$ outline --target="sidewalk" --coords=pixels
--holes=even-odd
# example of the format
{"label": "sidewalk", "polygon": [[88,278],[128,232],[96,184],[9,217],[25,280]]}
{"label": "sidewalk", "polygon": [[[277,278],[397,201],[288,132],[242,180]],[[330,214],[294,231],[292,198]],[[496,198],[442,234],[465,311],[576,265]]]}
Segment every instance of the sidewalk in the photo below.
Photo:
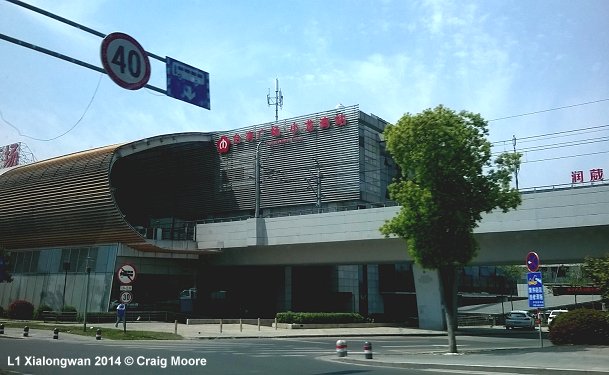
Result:
{"label": "sidewalk", "polygon": [[[333,349],[329,347],[328,354],[319,358],[323,360],[334,361],[379,367],[392,367],[418,369],[441,369],[449,371],[468,371],[543,374],[600,374],[609,375],[609,346],[555,346],[520,348],[509,348],[481,350],[462,350],[457,354],[449,354],[441,352],[430,352],[408,353],[374,351],[374,340],[367,338],[382,336],[446,336],[446,332],[397,327],[308,329],[277,329],[265,326],[230,324],[223,324],[221,333],[219,324],[186,325],[178,323],[177,334],[189,340],[206,339],[286,338],[328,337],[336,340],[351,337],[359,337],[360,341],[370,340],[373,344],[373,359],[365,359],[362,347],[350,350],[347,357],[339,358]],[[175,323],[155,322],[128,322],[127,330],[166,332],[174,333],[177,329]],[[501,336],[506,331],[501,327],[469,327],[460,329],[458,335],[472,335]],[[6,328],[4,338],[22,338],[22,329]],[[52,338],[52,327],[48,332],[41,330],[31,330],[31,337]],[[113,323],[89,324],[95,329],[116,329]],[[90,337],[62,334],[63,340],[91,340]]]}

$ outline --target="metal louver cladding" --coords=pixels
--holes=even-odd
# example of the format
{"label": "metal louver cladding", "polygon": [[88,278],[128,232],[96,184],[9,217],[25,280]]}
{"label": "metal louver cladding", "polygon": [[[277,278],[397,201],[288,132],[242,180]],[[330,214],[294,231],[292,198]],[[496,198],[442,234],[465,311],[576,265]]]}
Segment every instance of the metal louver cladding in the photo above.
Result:
{"label": "metal louver cladding", "polygon": [[[129,166],[135,169],[158,168],[162,170],[176,169],[175,162],[179,159],[180,149],[191,150],[194,143],[202,148],[211,143],[211,137],[205,133],[182,133],[155,137],[135,142],[98,148],[10,169],[0,174],[0,247],[7,249],[21,249],[121,242],[137,249],[159,251],[154,242],[141,235],[133,226],[116,200],[114,183],[121,185],[121,181],[112,181],[112,169],[123,161],[143,154],[148,156],[144,162]],[[163,158],[159,157],[169,146],[177,156],[166,161],[172,165],[163,165]],[[122,185],[137,184],[137,180],[132,178]],[[128,170],[118,177],[131,175]],[[144,190],[146,186],[138,186],[138,190]],[[145,162],[155,159],[154,164]],[[191,168],[183,174],[192,173]],[[204,180],[204,175],[197,180]],[[156,205],[153,200],[149,205]]]}

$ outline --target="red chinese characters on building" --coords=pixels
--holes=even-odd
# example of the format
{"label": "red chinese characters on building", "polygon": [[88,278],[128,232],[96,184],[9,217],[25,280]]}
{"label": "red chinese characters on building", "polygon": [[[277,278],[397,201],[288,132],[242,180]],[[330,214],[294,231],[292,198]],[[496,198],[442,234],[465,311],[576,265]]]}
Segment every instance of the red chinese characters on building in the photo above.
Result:
{"label": "red chinese characters on building", "polygon": [[240,135],[239,134],[235,134],[233,137],[233,143],[236,145],[240,144],[242,140]]}
{"label": "red chinese characters on building", "polygon": [[338,126],[345,126],[346,124],[346,116],[343,114],[337,114],[335,117],[335,125]]}
{"label": "red chinese characters on building", "polygon": [[300,130],[298,124],[295,122],[293,122],[290,127],[290,130],[291,134],[295,135],[298,134]]}
{"label": "red chinese characters on building", "polygon": [[246,134],[246,141],[250,142],[254,140],[254,132],[252,131],[247,131]]}
{"label": "red chinese characters on building", "polygon": [[307,132],[311,132],[315,130],[314,122],[311,120],[309,119],[305,121],[305,127]]}
{"label": "red chinese characters on building", "polygon": [[323,129],[328,129],[330,126],[330,119],[329,121],[328,117],[322,117],[320,120],[320,128]]}
{"label": "red chinese characters on building", "polygon": [[604,180],[603,173],[603,169],[597,169],[599,168],[595,169],[591,169],[590,172],[590,181],[600,181]]}
{"label": "red chinese characters on building", "polygon": [[572,171],[571,173],[572,183],[579,183],[584,182],[584,178],[583,171]]}
{"label": "red chinese characters on building", "polygon": [[[601,181],[605,180],[604,179],[603,169],[600,168],[590,169],[590,182]],[[572,179],[572,183],[582,183],[586,181],[584,179],[584,175],[583,171],[572,171],[571,174]]]}
{"label": "red chinese characters on building", "polygon": [[16,166],[19,164],[19,157],[20,145],[17,143],[9,145],[4,147],[4,150],[2,150],[2,157],[0,157],[0,168],[6,168]]}
{"label": "red chinese characters on building", "polygon": [[273,137],[277,137],[281,136],[281,131],[279,127],[275,125],[271,127],[271,134]]}

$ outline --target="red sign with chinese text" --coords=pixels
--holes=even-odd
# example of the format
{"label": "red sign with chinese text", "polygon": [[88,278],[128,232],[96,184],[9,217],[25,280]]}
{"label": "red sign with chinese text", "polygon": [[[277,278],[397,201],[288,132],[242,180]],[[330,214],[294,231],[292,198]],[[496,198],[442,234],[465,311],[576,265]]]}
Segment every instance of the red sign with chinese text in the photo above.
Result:
{"label": "red sign with chinese text", "polygon": [[[279,139],[268,142],[273,145],[291,143],[301,141],[305,138],[297,136],[301,131],[301,126],[302,125],[309,134],[317,129],[326,130],[332,126],[332,120],[335,127],[344,127],[347,123],[346,115],[342,113],[338,113],[334,117],[322,116],[317,122],[312,119],[308,119],[299,125],[295,120],[289,127],[286,124],[283,128],[278,125],[272,125],[269,130],[262,129],[246,131],[244,137],[246,142],[251,142],[262,139],[265,131],[269,131],[272,138],[279,138],[286,134],[294,138]],[[231,144],[237,145],[243,142],[243,135],[236,133],[232,136],[232,143],[230,138],[226,136],[221,136],[216,145],[220,154],[227,154],[230,150]]]}

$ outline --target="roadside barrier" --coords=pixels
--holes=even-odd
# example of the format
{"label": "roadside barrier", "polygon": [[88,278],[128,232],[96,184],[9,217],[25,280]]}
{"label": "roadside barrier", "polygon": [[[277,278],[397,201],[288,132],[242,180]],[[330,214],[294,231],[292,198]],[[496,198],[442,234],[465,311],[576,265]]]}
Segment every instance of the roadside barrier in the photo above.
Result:
{"label": "roadside barrier", "polygon": [[53,339],[58,339],[59,337],[59,332],[58,328],[54,328],[53,333]]}
{"label": "roadside barrier", "polygon": [[98,328],[96,332],[96,337],[95,335],[96,340],[101,340],[101,338],[102,334],[101,329]]}
{"label": "roadside barrier", "polygon": [[372,347],[371,343],[369,342],[364,342],[363,348],[364,350],[365,359],[371,359],[373,358]]}
{"label": "roadside barrier", "polygon": [[345,357],[348,355],[347,342],[344,340],[337,340],[336,344],[336,348],[337,356],[340,357]]}
{"label": "roadside barrier", "polygon": [[29,333],[29,327],[27,326],[25,326],[23,330],[23,335],[24,337],[28,337]]}

